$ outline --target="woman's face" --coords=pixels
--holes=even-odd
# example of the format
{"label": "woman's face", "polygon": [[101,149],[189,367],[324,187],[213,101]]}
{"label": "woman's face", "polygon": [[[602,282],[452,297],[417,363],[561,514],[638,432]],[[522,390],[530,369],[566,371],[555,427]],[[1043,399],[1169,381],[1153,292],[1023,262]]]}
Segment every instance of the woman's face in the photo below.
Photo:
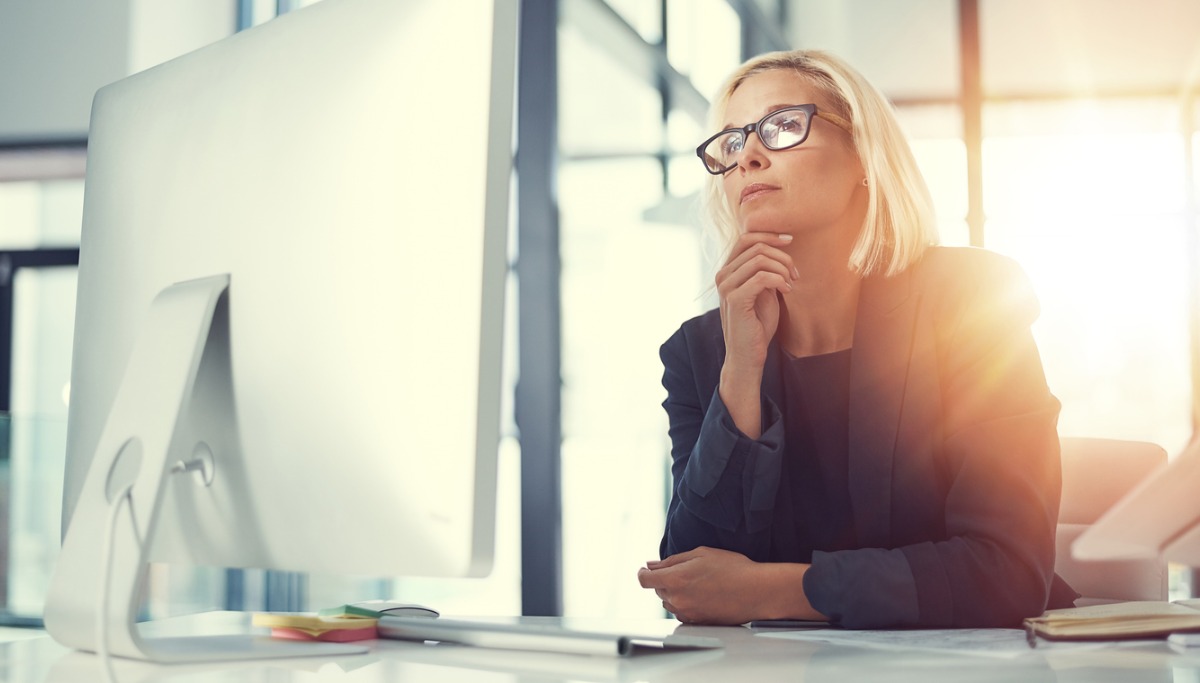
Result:
{"label": "woman's face", "polygon": [[[808,138],[797,147],[776,151],[765,148],[755,132],[748,136],[737,167],[725,173],[722,180],[723,188],[741,232],[765,231],[799,235],[813,231],[832,230],[856,236],[861,228],[867,197],[863,171],[849,133],[824,118],[813,116]],[[821,111],[832,112],[828,99],[806,78],[790,70],[772,70],[749,77],[735,90],[728,103],[722,129],[740,127],[760,120],[767,114],[789,106],[812,103]]]}

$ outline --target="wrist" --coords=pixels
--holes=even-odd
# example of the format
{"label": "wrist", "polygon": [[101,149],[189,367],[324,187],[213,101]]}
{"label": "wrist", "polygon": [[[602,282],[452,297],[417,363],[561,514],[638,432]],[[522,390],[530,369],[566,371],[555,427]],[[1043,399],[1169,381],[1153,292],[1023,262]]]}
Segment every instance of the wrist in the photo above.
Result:
{"label": "wrist", "polygon": [[764,563],[760,565],[762,574],[760,584],[764,600],[759,604],[765,619],[784,619],[827,620],[826,616],[815,610],[809,602],[804,590],[803,583],[804,576],[811,565],[798,563]]}
{"label": "wrist", "polygon": [[753,387],[756,391],[761,382],[764,372],[764,363],[744,362],[727,356],[722,364],[721,373],[721,382],[740,386]]}
{"label": "wrist", "polygon": [[751,405],[758,406],[760,399],[762,379],[762,370],[740,368],[727,362],[722,368],[719,380],[719,392],[728,407],[732,404],[747,406]]}
{"label": "wrist", "polygon": [[738,430],[751,439],[757,439],[761,434],[761,372],[752,375],[727,365],[722,368],[718,391],[720,398]]}

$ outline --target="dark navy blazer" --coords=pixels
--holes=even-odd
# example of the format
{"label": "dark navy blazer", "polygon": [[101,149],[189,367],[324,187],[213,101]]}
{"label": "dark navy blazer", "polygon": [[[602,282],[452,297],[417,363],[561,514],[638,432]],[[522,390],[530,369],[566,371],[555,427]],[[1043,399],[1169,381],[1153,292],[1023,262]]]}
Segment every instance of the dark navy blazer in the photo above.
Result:
{"label": "dark navy blazer", "polygon": [[[1076,596],[1053,572],[1061,473],[1056,426],[1060,405],[1048,388],[1030,328],[1038,313],[1037,301],[1022,270],[1010,259],[979,249],[934,247],[914,266],[894,277],[865,277],[860,290],[850,369],[849,498],[860,549],[814,553],[803,587],[812,605],[836,623],[853,628],[904,626],[941,627],[1011,627],[1049,607],[1069,606]],[[781,350],[772,342],[763,379],[763,432],[755,441],[738,431],[716,391],[725,352],[718,310],[685,322],[661,348],[672,448],[674,485],[661,550],[663,557],[704,545],[740,552],[757,561],[788,561],[771,529],[777,505],[790,506],[790,491],[780,490],[781,461],[790,456],[782,422]]]}

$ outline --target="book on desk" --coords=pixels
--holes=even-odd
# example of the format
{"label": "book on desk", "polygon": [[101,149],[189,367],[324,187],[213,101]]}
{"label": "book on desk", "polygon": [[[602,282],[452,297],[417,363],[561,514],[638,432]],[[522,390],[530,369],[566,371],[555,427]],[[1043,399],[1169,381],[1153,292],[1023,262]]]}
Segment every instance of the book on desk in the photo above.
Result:
{"label": "book on desk", "polygon": [[1135,601],[1046,611],[1042,616],[1026,619],[1024,624],[1032,645],[1038,637],[1048,640],[1111,640],[1157,638],[1166,637],[1173,633],[1200,632],[1200,599],[1173,601]]}

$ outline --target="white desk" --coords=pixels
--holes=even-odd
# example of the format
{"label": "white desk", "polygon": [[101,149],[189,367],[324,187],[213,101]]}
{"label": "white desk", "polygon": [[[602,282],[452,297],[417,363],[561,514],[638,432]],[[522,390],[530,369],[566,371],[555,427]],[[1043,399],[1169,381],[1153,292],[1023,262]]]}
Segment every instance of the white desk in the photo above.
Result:
{"label": "white desk", "polygon": [[[115,658],[114,672],[121,683],[230,681],[276,683],[327,681],[404,682],[552,683],[558,681],[702,683],[752,681],[787,681],[791,683],[835,683],[869,681],[955,682],[972,681],[1169,683],[1200,683],[1200,652],[1179,653],[1160,641],[1076,649],[1037,648],[1014,657],[993,657],[926,650],[895,650],[761,637],[744,627],[687,627],[670,620],[525,619],[535,623],[565,623],[580,629],[621,631],[664,635],[675,632],[718,637],[726,644],[723,650],[638,654],[626,659],[507,651],[389,641],[372,642],[369,654],[326,660],[316,658],[163,666]],[[12,683],[105,680],[96,656],[70,651],[44,636],[0,643],[0,680]],[[173,632],[234,632],[246,622],[242,614],[214,613],[176,621]]]}

